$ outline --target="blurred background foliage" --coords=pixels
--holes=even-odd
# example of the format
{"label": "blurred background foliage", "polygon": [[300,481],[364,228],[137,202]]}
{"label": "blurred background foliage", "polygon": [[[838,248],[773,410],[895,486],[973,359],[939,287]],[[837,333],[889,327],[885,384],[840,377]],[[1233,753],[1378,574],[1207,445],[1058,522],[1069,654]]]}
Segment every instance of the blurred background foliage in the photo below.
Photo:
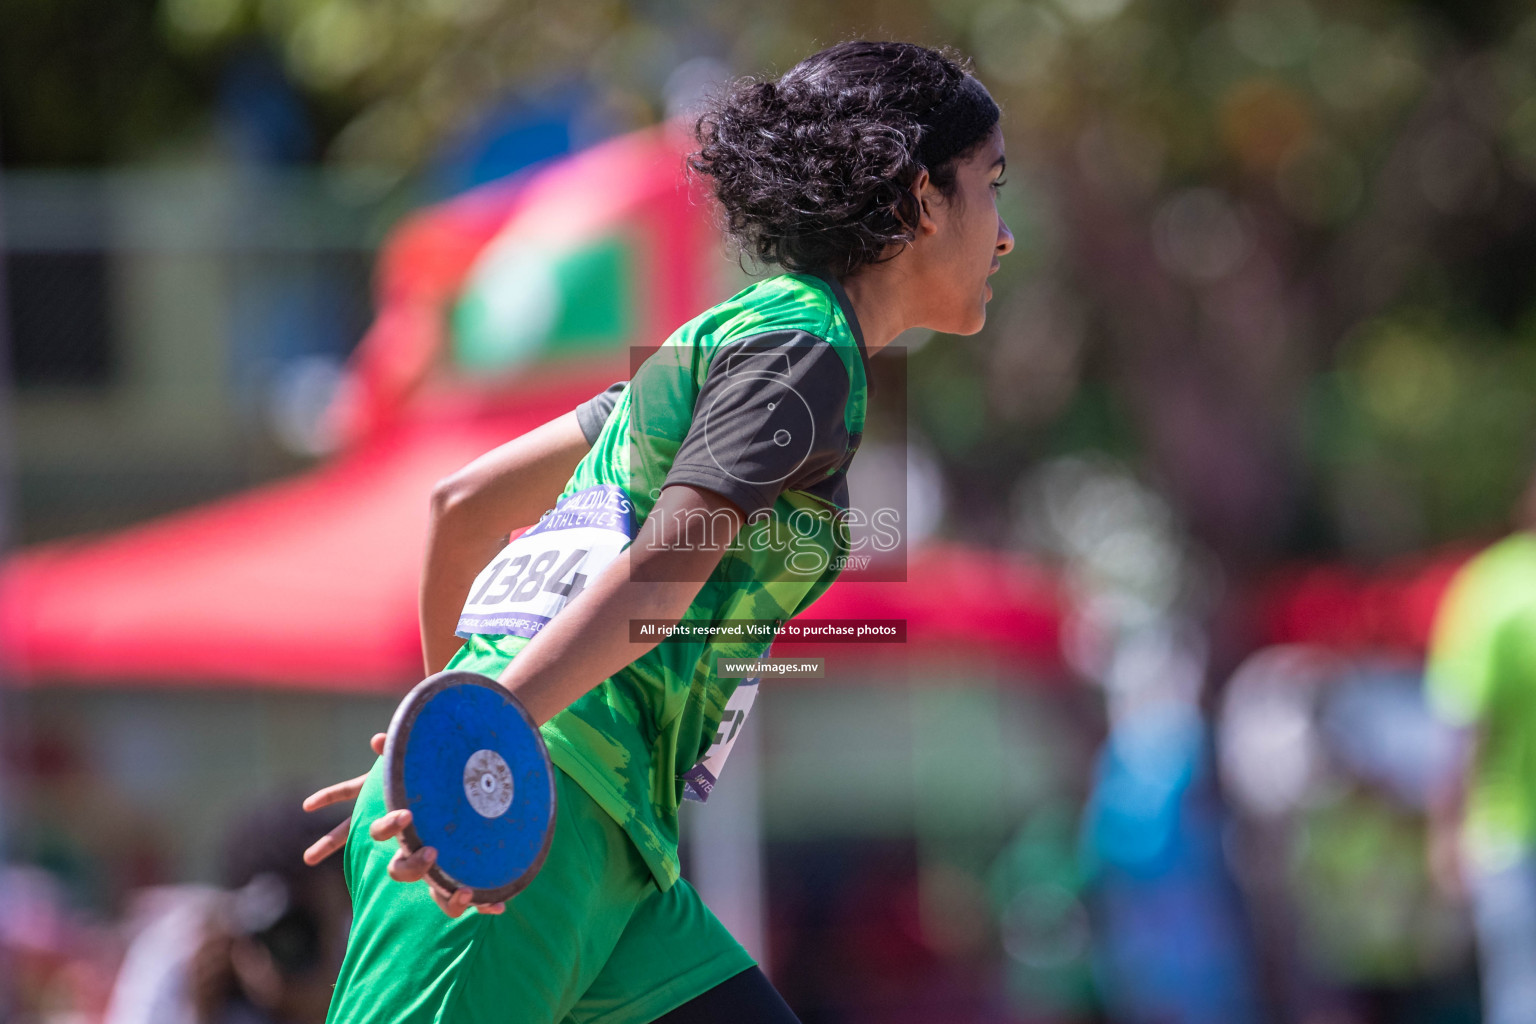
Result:
{"label": "blurred background foliage", "polygon": [[[996,700],[1029,680],[961,681],[971,689],[806,691],[765,712],[770,874],[782,906],[775,940],[796,1005],[849,1005],[945,962],[958,973],[989,942],[1006,952],[1009,990],[1033,1013],[1088,1014],[1095,988],[1121,997],[1135,985],[1090,977],[1090,964],[1133,965],[1152,983],[1199,959],[1217,971],[1188,985],[1201,999],[1242,1001],[1244,933],[1216,862],[1233,837],[1213,808],[1207,700],[1256,642],[1240,613],[1278,564],[1304,557],[1370,563],[1499,534],[1536,459],[1536,0],[5,0],[0,4],[0,136],[23,542],[116,527],[288,474],[318,453],[305,446],[367,324],[377,243],[413,209],[548,158],[684,111],[701,90],[732,74],[776,75],[813,51],[844,38],[900,38],[961,51],[1002,105],[1010,164],[1000,206],[1019,243],[995,280],[987,328],[973,338],[908,335],[905,374],[875,360],[888,384],[910,383],[905,470],[948,535],[978,545],[1024,547],[1066,566],[1076,618],[1063,639],[1072,673],[1099,681],[1101,697]],[[1253,686],[1247,719],[1259,735],[1223,741],[1270,788],[1292,778],[1285,828],[1268,823],[1227,852],[1246,888],[1270,989],[1306,988],[1310,972],[1336,986],[1396,987],[1453,972],[1468,945],[1422,868],[1422,806],[1387,799],[1336,767],[1314,771],[1307,709],[1275,710],[1309,691],[1294,665]],[[331,755],[300,726],[365,737],[381,712],[358,701],[161,696],[88,701],[64,689],[3,711],[32,794],[36,855],[68,878],[70,865],[51,853],[50,813],[84,806],[80,847],[119,865],[112,884],[75,871],[100,890],[177,876],[154,865],[125,827],[96,823],[95,804],[54,798],[85,788],[186,811],[179,827],[206,839],[225,806],[202,795],[239,780],[176,765],[213,763],[252,786],[246,760],[287,769],[302,745]],[[805,811],[851,814],[825,793],[824,779],[873,770],[886,787],[844,787],[859,808],[884,806],[912,847],[850,826],[844,835],[819,834]],[[1004,814],[967,814],[954,770],[1020,787]],[[1018,723],[998,732],[994,767],[977,770],[979,723]],[[904,996],[865,1019],[937,1019]],[[1391,748],[1431,762],[1419,731]]]}
{"label": "blurred background foliage", "polygon": [[[260,146],[276,161],[316,162],[381,194],[422,199],[453,189],[432,167],[497,106],[562,87],[583,90],[594,136],[659,120],[690,79],[778,72],[819,47],[850,36],[905,38],[960,49],[1003,104],[1011,167],[1003,207],[1020,243],[1001,273],[986,331],[929,345],[913,338],[914,426],[933,450],[949,484],[947,530],[985,543],[1018,540],[1016,479],[1041,457],[1096,448],[1130,456],[1236,578],[1279,555],[1338,553],[1370,560],[1500,528],[1536,450],[1536,305],[1536,8],[1526,3],[1257,0],[925,0],[775,4],[590,0],[10,0],[0,10],[0,149],[9,168],[173,160]],[[242,101],[241,76],[281,77],[287,91],[262,90],[262,137],[244,137],[216,112]]]}

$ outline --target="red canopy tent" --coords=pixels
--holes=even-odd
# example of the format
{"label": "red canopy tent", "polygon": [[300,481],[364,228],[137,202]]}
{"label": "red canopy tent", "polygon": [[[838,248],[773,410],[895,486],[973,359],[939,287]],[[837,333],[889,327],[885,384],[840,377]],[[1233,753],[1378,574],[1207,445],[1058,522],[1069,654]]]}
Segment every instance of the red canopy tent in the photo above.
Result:
{"label": "red canopy tent", "polygon": [[[475,416],[412,419],[310,474],[99,539],[50,545],[16,555],[0,573],[0,643],[11,682],[26,685],[60,682],[201,686],[248,685],[297,689],[399,692],[421,675],[415,604],[430,487],[438,477],[502,441],[567,410],[593,392],[588,381],[547,388],[514,409]],[[1047,670],[1056,664],[1060,614],[1053,580],[1014,557],[945,545],[913,553],[906,583],[838,582],[811,610],[816,618],[902,618],[909,624],[906,645],[818,645],[814,654],[877,657],[975,655],[1025,659]],[[796,644],[778,653],[813,654],[810,644]]]}
{"label": "red canopy tent", "polygon": [[[380,313],[352,362],[352,383],[336,410],[346,446],[335,458],[296,478],[104,537],[57,543],[21,552],[0,567],[0,657],[12,684],[80,683],[260,687],[397,692],[421,675],[416,600],[430,489],[435,481],[478,455],[572,407],[628,373],[624,345],[650,343],[714,300],[708,251],[718,243],[703,206],[678,187],[679,139],[662,130],[626,136],[518,178],[476,190],[411,218],[386,243],[379,274]],[[908,642],[884,653],[981,654],[1028,659],[1050,671],[1059,666],[1060,603],[1054,581],[1027,563],[997,552],[942,546],[912,552],[907,583],[838,582],[813,608],[816,618],[907,618]],[[450,364],[450,317],[472,279],[487,292],[485,252],[546,245],[559,235],[565,259],[589,242],[622,241],[620,259],[601,264],[636,307],[606,341],[561,334],[557,324],[593,322],[555,316],[546,348],[534,362],[511,365],[489,382]],[[594,293],[578,274],[561,301],[582,306]],[[494,315],[477,328],[495,351]],[[880,646],[858,646],[858,657],[882,653]],[[559,355],[568,341],[577,357]]]}
{"label": "red canopy tent", "polygon": [[24,684],[58,681],[200,685],[244,684],[322,689],[392,689],[421,674],[415,604],[431,486],[437,479],[494,446],[572,408],[602,387],[588,374],[550,382],[505,409],[418,415],[387,428],[328,464],[295,478],[101,538],[52,544],[19,553],[0,570],[0,646],[11,681]]}
{"label": "red canopy tent", "polygon": [[1454,575],[1478,549],[1461,545],[1433,552],[1403,558],[1375,570],[1332,564],[1294,567],[1278,572],[1258,596],[1255,606],[1259,634],[1265,644],[1312,644],[1346,652],[1396,652],[1418,656],[1426,652],[1436,610]]}

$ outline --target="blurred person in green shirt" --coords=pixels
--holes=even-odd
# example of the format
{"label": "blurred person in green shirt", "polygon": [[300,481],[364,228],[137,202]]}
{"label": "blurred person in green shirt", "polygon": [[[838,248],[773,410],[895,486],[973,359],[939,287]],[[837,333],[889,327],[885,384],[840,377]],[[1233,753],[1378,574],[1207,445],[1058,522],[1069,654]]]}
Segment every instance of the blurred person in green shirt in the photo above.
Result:
{"label": "blurred person in green shirt", "polygon": [[1477,555],[1454,578],[1437,612],[1425,679],[1434,712],[1461,731],[1463,753],[1460,770],[1448,779],[1431,810],[1430,862],[1441,885],[1470,899],[1477,944],[1486,1024],[1529,1024],[1536,1021],[1536,477],[1532,477],[1520,502],[1517,531]]}

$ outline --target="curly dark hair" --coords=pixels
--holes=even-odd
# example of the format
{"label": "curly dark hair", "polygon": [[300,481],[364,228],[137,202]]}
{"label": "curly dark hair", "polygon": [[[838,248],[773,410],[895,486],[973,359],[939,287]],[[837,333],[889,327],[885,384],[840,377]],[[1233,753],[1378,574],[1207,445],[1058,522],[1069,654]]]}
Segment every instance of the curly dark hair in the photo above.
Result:
{"label": "curly dark hair", "polygon": [[[724,218],[724,229],[745,256],[795,272],[823,269],[842,276],[882,260],[889,247],[912,241],[919,210],[910,187],[922,169],[923,117],[953,95],[969,73],[967,61],[955,54],[901,42],[848,41],[825,49],[800,62],[776,81],[753,78],[739,79],[707,102],[693,129],[700,146],[686,161],[692,171],[709,177]],[[934,186],[949,199],[956,193],[956,166],[985,139],[984,133],[938,166],[926,167]]]}

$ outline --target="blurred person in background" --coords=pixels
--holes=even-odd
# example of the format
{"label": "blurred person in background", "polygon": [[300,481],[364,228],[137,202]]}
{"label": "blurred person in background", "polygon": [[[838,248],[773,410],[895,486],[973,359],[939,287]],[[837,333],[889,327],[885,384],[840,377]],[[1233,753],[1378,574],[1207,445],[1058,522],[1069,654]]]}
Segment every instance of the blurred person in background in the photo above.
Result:
{"label": "blurred person in background", "polygon": [[222,874],[224,889],[190,885],[151,890],[155,906],[126,953],[103,1024],[321,1024],[345,949],[351,909],[339,860],[309,868],[302,859],[314,824],[287,796],[259,807],[236,822],[225,839]]}
{"label": "blurred person in background", "polygon": [[[635,649],[628,631],[632,619],[789,619],[809,606],[835,579],[848,546],[846,472],[863,434],[869,358],[911,326],[972,335],[985,324],[990,276],[1014,244],[995,200],[1005,167],[999,109],[983,86],[949,55],[908,43],[854,41],[813,54],[776,81],[745,81],[724,92],[696,124],[700,146],[689,165],[712,180],[727,226],[745,254],[782,269],[681,326],[661,351],[683,356],[676,376],[654,354],[629,382],[471,464],[453,483],[457,512],[439,506],[430,531],[420,604],[426,669],[465,669],[497,678],[544,728],[559,791],[555,836],[540,874],[514,900],[462,917],[474,892],[392,884],[424,879],[436,851],[388,851],[369,842],[400,836],[411,815],[384,808],[381,761],[368,776],[312,796],[310,803],[357,797],[352,826],[317,844],[312,860],[345,846],[357,918],[330,1014],[336,1022],[484,1020],[791,1024],[796,1018],[749,956],[680,877],[676,807],[688,786],[711,789],[731,742],[716,731],[728,711],[745,717],[747,692],[708,671],[720,647],[692,641]],[[639,526],[628,544],[531,638],[460,611],[484,565],[493,583],[507,527],[528,524],[568,495],[616,492]],[[795,564],[777,533],[792,512],[802,554],[808,544],[826,558]],[[702,544],[677,529],[698,515],[711,526]],[[737,373],[746,357],[767,358],[773,376]],[[739,645],[745,658],[766,655],[770,638]]]}
{"label": "blurred person in background", "polygon": [[1477,944],[1486,1024],[1529,1024],[1536,1019],[1536,475],[1531,476],[1517,510],[1517,530],[1472,559],[1453,580],[1437,612],[1426,673],[1429,698],[1437,714],[1460,730],[1462,755],[1458,770],[1448,774],[1431,808],[1430,863],[1438,883],[1470,901]]}

